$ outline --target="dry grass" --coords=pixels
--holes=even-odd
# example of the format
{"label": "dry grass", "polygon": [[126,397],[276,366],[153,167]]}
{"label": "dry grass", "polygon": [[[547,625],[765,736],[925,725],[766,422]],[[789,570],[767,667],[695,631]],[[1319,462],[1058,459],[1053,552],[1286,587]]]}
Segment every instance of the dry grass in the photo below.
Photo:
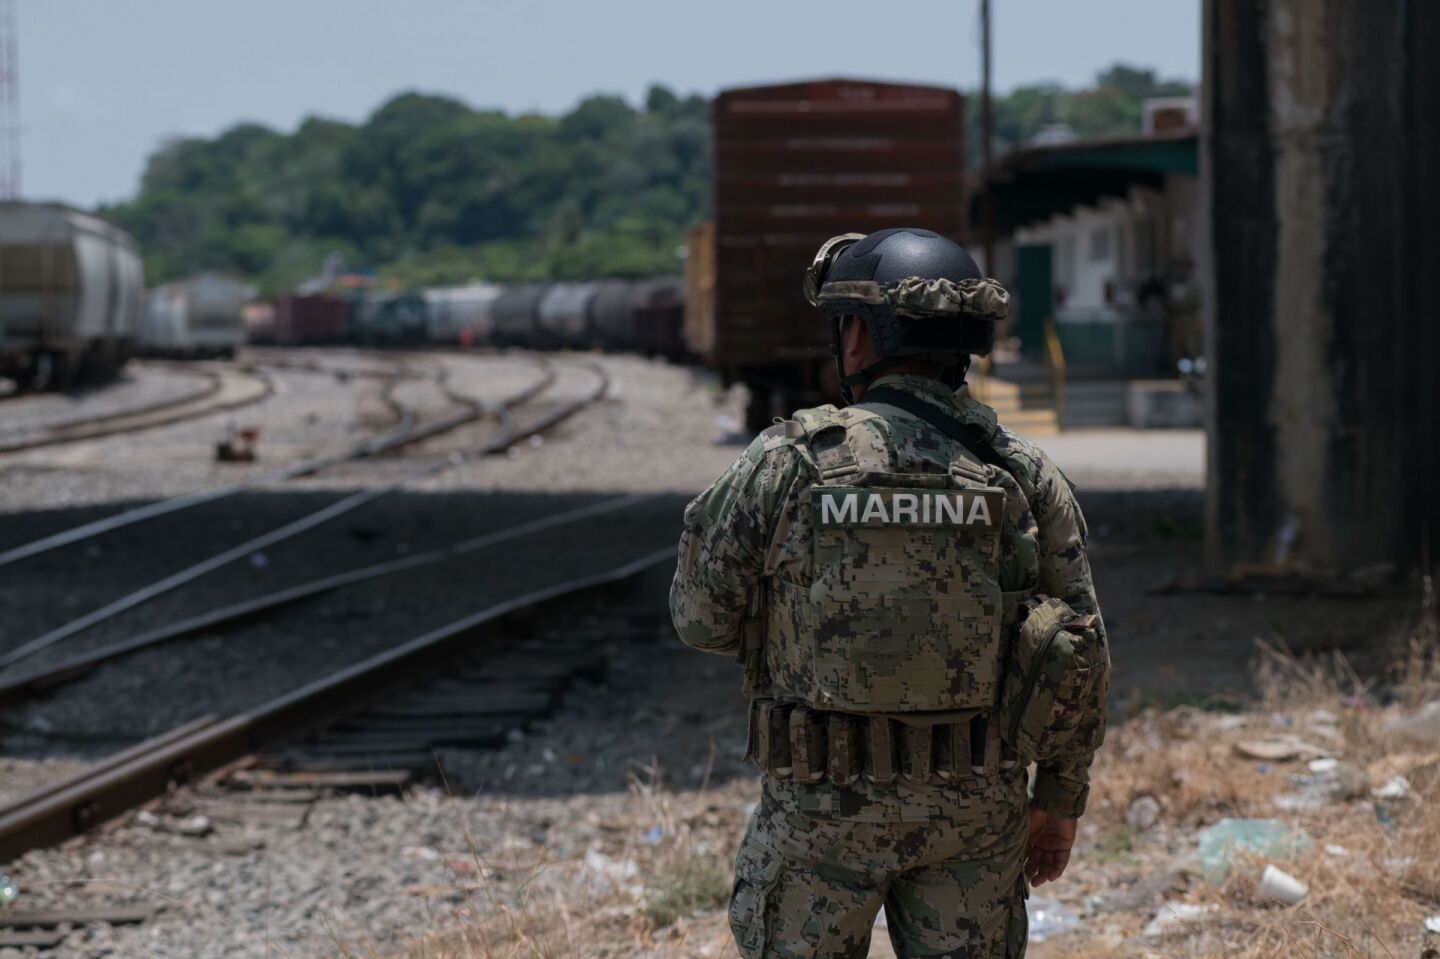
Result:
{"label": "dry grass", "polygon": [[608,838],[567,859],[548,859],[540,852],[502,864],[487,861],[472,844],[469,869],[475,880],[465,884],[463,905],[452,910],[440,930],[409,945],[399,954],[406,959],[675,959],[736,956],[723,912],[730,890],[735,845],[755,795],[752,783],[686,793],[665,792],[650,778],[633,780],[623,811],[599,821],[600,833]]}
{"label": "dry grass", "polygon": [[[1423,704],[1440,700],[1440,677],[1433,609],[1428,605],[1417,626],[1397,644],[1396,672],[1382,694],[1338,656],[1304,659],[1275,646],[1259,646],[1256,669],[1258,696],[1241,715],[1217,715],[1186,708],[1144,714],[1114,730],[1097,764],[1089,824],[1093,831],[1092,850],[1102,853],[1120,838],[1134,850],[1120,868],[1083,855],[1072,880],[1098,889],[1122,887],[1148,874],[1181,866],[1170,898],[1214,908],[1176,936],[1138,946],[1130,937],[1148,921],[1149,914],[1104,917],[1113,934],[1066,936],[1063,956],[1144,955],[1172,957],[1417,957],[1440,945],[1440,937],[1425,937],[1423,920],[1440,912],[1440,740],[1402,728]],[[1218,886],[1200,881],[1190,854],[1197,831],[1224,817],[1275,818],[1304,830],[1314,842],[1309,852],[1277,864],[1309,885],[1309,895],[1293,908],[1263,901],[1256,888],[1266,860],[1254,854],[1235,855],[1228,877]],[[1304,791],[1305,781],[1319,778],[1306,766],[1309,755],[1267,762],[1244,756],[1236,744],[1277,736],[1291,736],[1342,762],[1352,772],[1342,793],[1305,810],[1277,806],[1275,797]],[[1124,811],[1141,795],[1155,796],[1163,808],[1162,821],[1142,840],[1124,822]],[[1380,799],[1371,791],[1402,775],[1410,787],[1404,795]]]}
{"label": "dry grass", "polygon": [[[1114,728],[1096,766],[1092,799],[1075,861],[1064,880],[1040,892],[1058,897],[1083,917],[1080,929],[1031,947],[1032,959],[1126,957],[1278,959],[1297,957],[1430,957],[1440,938],[1424,934],[1423,919],[1440,913],[1440,742],[1408,739],[1393,727],[1425,703],[1440,700],[1440,658],[1432,615],[1396,645],[1396,670],[1382,689],[1356,675],[1343,660],[1296,657],[1280,647],[1261,646],[1256,660],[1257,696],[1237,714],[1210,713],[1189,707],[1146,712]],[[397,952],[372,954],[407,959],[674,959],[736,956],[723,913],[732,861],[755,790],[751,783],[678,794],[664,791],[651,779],[635,782],[622,810],[599,822],[599,839],[561,855],[546,855],[547,845],[497,861],[472,848],[464,866],[456,869],[457,895],[435,920],[434,931]],[[1276,818],[1304,830],[1313,842],[1308,852],[1277,864],[1310,886],[1306,899],[1292,908],[1262,901],[1255,886],[1267,860],[1253,854],[1236,854],[1224,881],[1213,885],[1201,877],[1195,852],[1197,833],[1224,817]],[[1303,790],[1309,755],[1263,761],[1242,755],[1236,744],[1278,735],[1294,736],[1353,769],[1347,794],[1307,810],[1277,810],[1276,796]],[[1193,903],[1211,910],[1163,938],[1141,935],[1162,901]],[[1124,812],[1142,795],[1156,798],[1162,813],[1153,827],[1128,826]],[[1401,774],[1410,784],[1405,796],[1381,800],[1370,792]],[[577,796],[570,806],[579,818],[595,800]]]}

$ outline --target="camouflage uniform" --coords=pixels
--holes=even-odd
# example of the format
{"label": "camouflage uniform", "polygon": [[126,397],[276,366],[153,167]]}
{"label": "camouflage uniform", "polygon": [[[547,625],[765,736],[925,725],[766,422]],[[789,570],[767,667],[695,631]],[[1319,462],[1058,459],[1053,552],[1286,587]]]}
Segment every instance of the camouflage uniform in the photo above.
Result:
{"label": "camouflage uniform", "polygon": [[[765,775],[762,795],[738,858],[730,918],[743,957],[864,957],[875,915],[884,904],[892,941],[899,956],[1022,956],[1025,942],[1022,860],[1027,834],[1027,801],[1024,769],[988,767],[983,774],[955,782],[798,782]],[[814,581],[808,526],[811,520],[800,493],[814,481],[813,468],[798,452],[781,425],[759,435],[730,470],[687,508],[677,571],[671,593],[672,616],[682,642],[703,651],[735,655],[741,651],[742,621],[763,580]],[[935,404],[986,435],[1006,467],[998,482],[1008,493],[1000,547],[1000,589],[1015,596],[1042,593],[1063,599],[1078,613],[1099,614],[1085,550],[1086,527],[1067,480],[1035,446],[997,425],[993,410],[926,377],[895,373],[877,378],[870,389],[895,388]],[[912,415],[871,416],[848,431],[847,443],[865,468],[892,472],[942,472],[963,452],[959,444]],[[1090,753],[1038,769],[1030,805],[1062,817],[1077,817],[1085,808]],[[768,649],[766,658],[783,665],[786,651]]]}

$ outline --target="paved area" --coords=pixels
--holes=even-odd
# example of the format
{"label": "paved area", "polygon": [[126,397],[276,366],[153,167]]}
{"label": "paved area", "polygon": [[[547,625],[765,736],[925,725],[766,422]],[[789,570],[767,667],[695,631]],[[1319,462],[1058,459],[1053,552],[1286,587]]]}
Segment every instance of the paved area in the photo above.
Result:
{"label": "paved area", "polygon": [[1170,486],[1184,488],[1201,488],[1205,481],[1206,442],[1203,430],[1145,430],[1117,428],[1072,431],[1036,440],[1074,482],[1086,487],[1116,489]]}

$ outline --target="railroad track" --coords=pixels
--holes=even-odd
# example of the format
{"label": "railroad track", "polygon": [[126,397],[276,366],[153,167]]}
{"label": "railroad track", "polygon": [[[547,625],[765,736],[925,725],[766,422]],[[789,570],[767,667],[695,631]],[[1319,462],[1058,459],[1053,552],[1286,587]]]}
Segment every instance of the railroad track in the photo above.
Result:
{"label": "railroad track", "polygon": [[[221,368],[195,371],[204,376],[205,384],[190,393],[130,408],[40,427],[0,439],[0,454],[21,452],[46,447],[142,431],[242,408],[263,401],[275,393],[274,381],[265,372]],[[226,390],[240,394],[219,399]]]}
{"label": "railroad track", "polygon": [[[625,591],[649,572],[674,560],[673,547],[639,556],[617,568],[564,581],[487,606],[330,675],[230,717],[203,716],[112,756],[78,775],[47,785],[0,810],[0,864],[28,851],[65,842],[155,800],[163,800],[148,813],[156,823],[199,814],[207,821],[255,821],[294,827],[303,825],[306,810],[323,792],[341,790],[394,791],[427,774],[440,775],[435,751],[441,747],[492,748],[554,711],[565,689],[579,679],[596,677],[605,669],[598,642],[652,635],[661,611],[656,605],[638,607]],[[31,945],[55,945],[64,937],[53,928],[63,922],[144,921],[151,908],[53,910],[31,916],[10,912],[0,924],[28,928]]]}
{"label": "railroad track", "polygon": [[[345,375],[372,375],[386,379],[380,397],[391,413],[391,423],[387,428],[343,450],[294,463],[243,482],[152,502],[0,551],[0,567],[78,543],[148,520],[224,499],[237,494],[320,473],[337,465],[391,452],[489,416],[501,416],[509,407],[527,402],[549,388],[556,381],[553,367],[548,361],[533,357],[529,359],[540,367],[540,376],[524,389],[491,405],[441,384],[443,390],[462,411],[421,426],[414,411],[395,400],[393,392],[402,380],[403,370],[349,372]],[[288,363],[284,367],[336,374],[315,364]]]}
{"label": "railroad track", "polygon": [[[0,808],[0,866],[28,850],[65,842],[149,803],[141,821],[163,831],[192,820],[301,828],[314,801],[339,790],[396,791],[418,779],[438,776],[437,749],[489,749],[554,711],[571,683],[600,676],[605,666],[596,644],[654,634],[661,603],[642,610],[616,592],[674,556],[673,547],[615,562],[588,559],[577,567],[605,570],[534,590],[500,600],[410,638],[389,627],[398,644],[313,682],[228,716],[202,716],[102,760],[87,770]],[[310,597],[427,567],[624,510],[655,497],[622,496],[530,520],[422,553],[333,574],[149,631],[0,686],[0,706],[19,702],[143,648],[189,636],[222,634],[234,626],[285,613]],[[0,945],[60,945],[67,927],[93,922],[146,922],[154,905],[97,906],[76,902],[41,911],[0,913]],[[498,420],[495,431],[469,458],[503,450],[544,431],[603,396],[608,385],[603,369],[591,366],[597,384],[584,397],[527,408],[523,403],[486,410]],[[395,486],[455,466],[449,461],[424,467]],[[598,527],[610,531],[631,529],[629,516]],[[304,628],[286,626],[288,636],[305,636]],[[280,685],[261,686],[270,696]]]}
{"label": "railroad track", "polygon": [[[437,476],[471,459],[504,451],[527,438],[543,432],[602,398],[610,383],[602,366],[586,364],[596,378],[596,385],[588,394],[558,405],[522,426],[515,419],[512,411],[543,391],[553,378],[553,370],[542,385],[532,384],[493,411],[501,425],[488,441],[467,455],[453,456],[442,461],[421,466],[395,482],[360,490],[252,539],[183,568],[59,626],[0,655],[0,669],[7,668],[84,631],[175,590],[199,578],[253,554],[293,538],[381,498],[406,488],[412,483]],[[414,434],[434,435],[437,424],[430,425],[391,439],[384,448],[391,448],[423,438]]]}

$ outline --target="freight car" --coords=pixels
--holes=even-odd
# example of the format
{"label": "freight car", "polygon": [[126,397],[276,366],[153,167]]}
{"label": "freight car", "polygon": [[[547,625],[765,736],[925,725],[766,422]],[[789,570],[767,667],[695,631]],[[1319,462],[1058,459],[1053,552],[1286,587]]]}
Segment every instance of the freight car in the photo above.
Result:
{"label": "freight car", "polygon": [[619,352],[635,349],[633,314],[631,308],[631,294],[632,282],[625,280],[612,280],[602,282],[588,305],[587,321],[601,345],[607,350]]}
{"label": "freight car", "polygon": [[493,308],[495,300],[501,295],[502,288],[493,284],[477,283],[464,286],[425,289],[422,294],[427,304],[427,339],[431,342],[467,346],[490,343],[494,331]]}
{"label": "freight car", "polygon": [[964,100],[952,89],[834,79],[722,91],[713,103],[713,225],[691,232],[687,271],[686,336],[688,347],[731,382],[746,382],[751,392],[750,426],[758,426],[834,391],[826,325],[802,297],[802,275],[819,245],[834,235],[900,226],[926,227],[963,243],[965,222]]}
{"label": "freight car", "polygon": [[428,302],[421,293],[407,290],[369,289],[353,297],[350,302],[349,333],[351,339],[364,345],[385,346],[416,345],[426,340],[428,325],[427,318]]}
{"label": "freight car", "polygon": [[498,346],[538,346],[536,311],[550,284],[540,283],[530,283],[508,286],[495,301],[492,308],[494,324],[493,343]]}
{"label": "freight car", "polygon": [[631,348],[646,355],[680,359],[685,353],[682,333],[684,308],[685,284],[680,277],[662,277],[656,279],[637,281],[630,289],[629,305],[632,327]]}
{"label": "freight car", "polygon": [[258,301],[246,304],[242,309],[242,321],[245,331],[246,340],[251,343],[276,343],[276,308],[274,303]]}
{"label": "freight car", "polygon": [[101,380],[115,375],[134,350],[140,313],[143,272],[135,245],[126,233],[96,218],[55,204],[0,203],[0,374],[15,380],[22,388],[64,388],[83,380]]}
{"label": "freight car", "polygon": [[549,288],[536,305],[533,346],[551,348],[586,348],[597,344],[597,338],[589,317],[589,306],[604,284],[593,282],[557,282]]}
{"label": "freight car", "polygon": [[245,341],[246,335],[243,313],[245,306],[254,296],[254,288],[242,281],[221,274],[203,273],[189,278],[160,285],[147,293],[139,331],[140,350],[149,355],[192,357],[220,356],[230,358]]}
{"label": "freight car", "polygon": [[266,342],[284,345],[312,345],[344,342],[347,338],[347,328],[350,312],[349,304],[341,297],[320,294],[282,296],[276,301],[268,336],[254,337],[254,342]]}

